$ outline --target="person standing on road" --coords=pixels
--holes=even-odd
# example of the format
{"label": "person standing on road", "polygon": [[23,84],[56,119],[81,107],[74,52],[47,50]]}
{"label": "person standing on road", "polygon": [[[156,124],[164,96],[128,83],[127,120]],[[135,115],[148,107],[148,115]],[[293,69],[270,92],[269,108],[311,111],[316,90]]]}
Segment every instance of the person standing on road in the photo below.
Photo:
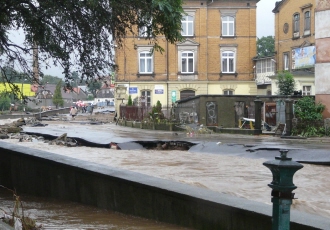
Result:
{"label": "person standing on road", "polygon": [[70,115],[72,116],[72,120],[76,119],[74,118],[77,114],[78,111],[77,111],[76,107],[73,107],[70,111]]}

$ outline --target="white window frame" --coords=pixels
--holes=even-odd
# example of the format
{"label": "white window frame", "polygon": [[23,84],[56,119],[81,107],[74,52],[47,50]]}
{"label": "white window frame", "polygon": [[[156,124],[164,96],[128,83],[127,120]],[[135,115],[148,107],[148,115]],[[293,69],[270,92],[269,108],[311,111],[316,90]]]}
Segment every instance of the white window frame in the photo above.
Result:
{"label": "white window frame", "polygon": [[288,69],[289,71],[289,54],[290,53],[287,52],[283,53],[283,70],[287,71]]}
{"label": "white window frame", "polygon": [[147,71],[148,69],[148,63],[145,63],[145,69],[143,70],[141,70],[141,59],[140,54],[143,53],[151,53],[152,45],[137,45],[137,57],[138,73],[141,74],[152,74],[154,71],[154,56],[152,53],[150,57],[145,56],[145,57],[142,58],[146,61],[149,60],[151,61],[151,71]]}
{"label": "white window frame", "polygon": [[310,85],[303,85],[302,91],[302,95],[307,96],[313,95],[312,94],[312,86]]}
{"label": "white window frame", "polygon": [[151,18],[147,26],[143,26],[139,28],[139,37],[148,37],[148,26],[151,26],[152,22],[152,20]]}
{"label": "white window frame", "polygon": [[[194,52],[190,51],[185,51],[181,52],[181,59],[180,57],[181,63],[181,73],[186,74],[190,74],[195,72],[195,61]],[[184,63],[185,61],[186,65]]]}
{"label": "white window frame", "polygon": [[[237,46],[236,44],[232,44],[230,45],[220,45],[220,72],[225,74],[229,74],[236,73],[237,63]],[[233,53],[233,71],[228,71],[228,69],[225,73],[223,70],[223,53]]]}
{"label": "white window frame", "polygon": [[230,37],[235,36],[235,18],[234,16],[230,16],[226,15],[227,16],[222,16],[222,35],[223,37],[230,36]]}
{"label": "white window frame", "polygon": [[147,26],[142,26],[144,27],[140,27],[139,30],[139,37],[147,37],[148,36],[147,31]]}
{"label": "white window frame", "polygon": [[149,51],[141,51],[143,52],[139,52],[139,73],[144,74],[153,73],[153,54]]}
{"label": "white window frame", "polygon": [[221,72],[224,73],[235,73],[235,53],[231,51],[225,51],[221,53]]}
{"label": "white window frame", "polygon": [[190,14],[186,14],[188,15],[183,15],[181,23],[181,29],[182,27],[181,35],[184,36],[194,36],[194,15]]}
{"label": "white window frame", "polygon": [[[197,63],[198,55],[198,48],[199,44],[194,41],[190,39],[186,39],[185,41],[181,43],[177,43],[177,58],[177,63],[178,79],[183,79],[187,80],[188,78],[191,80],[197,80],[198,78],[197,74],[198,70],[198,61]],[[182,53],[184,53],[185,52],[192,52],[193,54],[194,59],[193,60],[193,72],[182,72],[183,67],[182,66]],[[180,75],[181,73],[182,75],[182,76]],[[189,75],[191,76],[186,76]]]}

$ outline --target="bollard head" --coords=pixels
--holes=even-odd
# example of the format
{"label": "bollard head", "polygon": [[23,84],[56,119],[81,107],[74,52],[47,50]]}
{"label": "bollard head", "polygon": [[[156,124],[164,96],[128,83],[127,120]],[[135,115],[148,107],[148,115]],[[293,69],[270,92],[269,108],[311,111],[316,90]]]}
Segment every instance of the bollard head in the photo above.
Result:
{"label": "bollard head", "polygon": [[273,181],[269,184],[267,185],[270,187],[274,190],[283,193],[291,193],[292,191],[293,190],[297,188],[293,183],[293,174],[304,166],[299,163],[291,160],[293,159],[287,157],[288,150],[280,150],[281,155],[276,157],[275,156],[275,160],[268,161],[263,163],[266,167],[270,169],[273,175]]}

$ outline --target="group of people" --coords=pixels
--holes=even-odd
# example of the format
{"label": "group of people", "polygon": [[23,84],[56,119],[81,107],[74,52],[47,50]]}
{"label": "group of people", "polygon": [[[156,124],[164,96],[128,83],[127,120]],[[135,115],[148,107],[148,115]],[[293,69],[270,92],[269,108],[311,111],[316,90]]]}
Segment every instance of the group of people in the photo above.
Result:
{"label": "group of people", "polygon": [[[81,107],[81,112],[83,113],[87,113],[87,112],[91,114],[93,113],[93,105],[89,105],[87,106],[81,106],[80,109]],[[72,107],[71,107],[70,111],[70,115],[74,121],[74,117],[77,115],[79,110],[78,107],[74,106]]]}

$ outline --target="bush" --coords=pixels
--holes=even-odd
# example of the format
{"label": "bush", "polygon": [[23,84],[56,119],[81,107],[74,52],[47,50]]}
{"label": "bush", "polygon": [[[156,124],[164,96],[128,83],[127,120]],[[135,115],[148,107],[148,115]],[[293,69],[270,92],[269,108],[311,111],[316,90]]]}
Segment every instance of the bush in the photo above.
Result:
{"label": "bush", "polygon": [[315,103],[315,101],[313,98],[309,97],[302,97],[304,98],[300,99],[295,103],[294,108],[294,112],[296,117],[301,119],[304,122],[308,122],[322,120],[322,112],[324,111],[325,107],[323,104],[319,103]]}
{"label": "bush", "polygon": [[157,104],[152,107],[152,113],[151,111],[150,116],[154,119],[159,122],[160,120],[164,119],[164,114],[162,112],[162,105],[158,99]]}
{"label": "bush", "polygon": [[130,106],[134,105],[133,104],[133,102],[130,94],[129,96],[127,105]]}
{"label": "bush", "polygon": [[294,106],[294,113],[297,119],[297,122],[295,126],[292,131],[292,135],[300,135],[305,137],[318,136],[328,135],[323,125],[322,117],[322,113],[326,107],[320,103],[315,103],[314,99],[310,97],[303,97],[296,102]]}

